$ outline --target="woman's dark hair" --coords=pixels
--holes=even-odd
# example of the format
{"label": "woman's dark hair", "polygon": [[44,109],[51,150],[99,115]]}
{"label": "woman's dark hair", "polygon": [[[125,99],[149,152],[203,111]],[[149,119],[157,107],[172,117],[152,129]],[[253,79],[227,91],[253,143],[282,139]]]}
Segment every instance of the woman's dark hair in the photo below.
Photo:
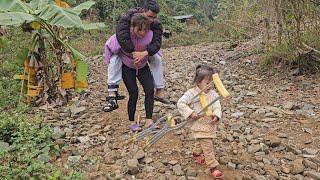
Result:
{"label": "woman's dark hair", "polygon": [[157,14],[159,13],[160,9],[159,5],[158,5],[157,1],[153,0],[146,0],[145,5],[144,3],[144,8],[147,12],[149,10]]}
{"label": "woman's dark hair", "polygon": [[216,70],[212,67],[206,64],[202,64],[204,65],[198,65],[196,68],[196,72],[195,77],[193,83],[197,84],[201,82],[205,77],[210,77],[217,72],[216,71]]}
{"label": "woman's dark hair", "polygon": [[136,13],[132,16],[131,21],[131,26],[134,27],[138,27],[139,30],[143,28],[150,29],[150,22],[148,17],[143,13]]}

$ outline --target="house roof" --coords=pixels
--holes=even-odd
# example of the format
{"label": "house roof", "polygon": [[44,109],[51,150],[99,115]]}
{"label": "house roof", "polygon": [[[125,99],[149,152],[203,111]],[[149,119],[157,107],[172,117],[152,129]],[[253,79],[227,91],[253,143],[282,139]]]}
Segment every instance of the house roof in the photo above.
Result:
{"label": "house roof", "polygon": [[193,17],[193,15],[183,15],[179,16],[174,16],[171,18],[177,19],[175,20],[187,19]]}

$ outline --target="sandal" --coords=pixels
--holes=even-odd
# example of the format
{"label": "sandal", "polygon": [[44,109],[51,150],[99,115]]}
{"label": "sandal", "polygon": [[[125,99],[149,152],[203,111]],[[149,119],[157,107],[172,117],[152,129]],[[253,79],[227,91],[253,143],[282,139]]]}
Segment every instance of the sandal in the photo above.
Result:
{"label": "sandal", "polygon": [[201,165],[204,165],[205,163],[205,158],[201,155],[194,153],[193,154],[194,159],[196,162],[197,163]]}
{"label": "sandal", "polygon": [[160,97],[154,96],[154,100],[157,101],[158,101],[164,104],[171,104],[171,103],[167,98],[163,97],[162,98]]}
{"label": "sandal", "polygon": [[133,125],[132,123],[129,127],[131,131],[135,132],[140,130],[141,129],[139,125],[135,123]]}
{"label": "sandal", "polygon": [[221,171],[216,168],[212,168],[211,170],[211,174],[214,179],[222,179],[224,175],[223,174]]}
{"label": "sandal", "polygon": [[[117,93],[116,91],[116,100],[121,100],[125,99],[125,96],[123,95],[119,95],[118,91]],[[113,99],[115,98],[112,96],[107,96],[106,99],[106,101],[110,101],[108,100]]]}
{"label": "sandal", "polygon": [[118,109],[118,105],[117,102],[116,97],[109,97],[109,101],[108,99],[106,106],[103,107],[103,111],[108,112],[110,112],[114,110]]}

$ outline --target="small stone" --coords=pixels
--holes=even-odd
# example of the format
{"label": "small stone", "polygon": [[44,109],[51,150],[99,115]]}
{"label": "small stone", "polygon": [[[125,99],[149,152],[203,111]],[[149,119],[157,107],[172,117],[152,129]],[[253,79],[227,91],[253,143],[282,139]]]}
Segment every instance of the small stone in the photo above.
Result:
{"label": "small stone", "polygon": [[226,61],[222,61],[224,60],[220,61],[219,60],[219,64],[224,65],[226,64]]}
{"label": "small stone", "polygon": [[236,164],[232,163],[233,162],[228,162],[228,165],[227,166],[232,169],[235,169],[236,168]]}
{"label": "small stone", "polygon": [[316,149],[304,148],[302,151],[304,154],[313,155],[317,154],[318,152],[318,150]]}
{"label": "small stone", "polygon": [[231,125],[231,130],[234,132],[241,133],[240,127],[241,129],[241,124],[237,123]]}
{"label": "small stone", "polygon": [[70,109],[70,110],[72,114],[72,116],[76,115],[82,112],[86,111],[86,107],[82,106],[83,107],[75,107]]}
{"label": "small stone", "polygon": [[227,134],[225,138],[227,141],[232,142],[234,141],[234,139],[232,135],[228,134]]}
{"label": "small stone", "polygon": [[135,158],[139,160],[145,157],[145,154],[143,150],[139,150],[135,155]]}
{"label": "small stone", "polygon": [[146,164],[149,164],[154,161],[153,160],[152,158],[146,158],[145,161]]}
{"label": "small stone", "polygon": [[79,142],[84,144],[88,142],[89,142],[90,138],[89,136],[81,136],[77,138]]}
{"label": "small stone", "polygon": [[302,153],[301,150],[300,150],[293,146],[289,145],[288,147],[287,145],[287,149],[290,153],[291,152],[295,154],[298,155]]}
{"label": "small stone", "polygon": [[285,154],[284,158],[288,160],[292,161],[296,160],[296,155],[291,152],[289,152]]}
{"label": "small stone", "polygon": [[66,133],[58,127],[54,127],[53,131],[52,138],[55,140],[65,137]]}
{"label": "small stone", "polygon": [[222,156],[222,158],[221,156],[219,160],[220,164],[224,165],[228,164],[228,163],[230,160],[231,159],[227,156]]}
{"label": "small stone", "polygon": [[251,132],[251,128],[246,127],[245,130],[244,134],[245,133],[246,134],[250,134]]}
{"label": "small stone", "polygon": [[80,163],[81,157],[82,156],[69,156],[67,162],[68,167],[78,167]]}
{"label": "small stone", "polygon": [[128,170],[129,174],[134,175],[138,174],[139,170],[138,164],[138,160],[136,159],[131,159],[127,161]]}
{"label": "small stone", "polygon": [[[197,175],[197,170],[193,168],[189,167],[187,169],[187,176],[196,177]],[[189,179],[189,178],[188,177],[188,179]]]}
{"label": "small stone", "polygon": [[310,160],[315,163],[319,165],[320,165],[320,158],[318,157],[312,157]]}
{"label": "small stone", "polygon": [[274,177],[278,177],[278,173],[277,172],[273,166],[269,164],[266,164],[264,168],[265,171],[267,175],[270,175]]}
{"label": "small stone", "polygon": [[268,180],[263,176],[257,176],[256,175],[255,180]]}
{"label": "small stone", "polygon": [[239,118],[243,116],[245,114],[242,112],[236,112],[231,115],[231,116],[235,118]]}
{"label": "small stone", "polygon": [[315,171],[305,171],[304,174],[305,176],[313,178],[316,180],[319,180],[320,178],[320,173]]}
{"label": "small stone", "polygon": [[265,139],[266,142],[264,143],[267,145],[273,148],[274,148],[280,145],[281,143],[281,139],[276,136],[267,136]]}
{"label": "small stone", "polygon": [[252,178],[251,177],[244,175],[246,176],[242,176],[241,179],[244,180],[252,180]]}
{"label": "small stone", "polygon": [[317,164],[313,162],[306,159],[304,159],[303,163],[305,167],[309,168],[314,169],[316,170],[317,168]]}
{"label": "small stone", "polygon": [[254,92],[247,92],[247,94],[245,95],[250,96],[254,96],[258,94]]}
{"label": "small stone", "polygon": [[171,165],[175,165],[179,162],[176,160],[170,160],[168,163]]}
{"label": "small stone", "polygon": [[281,167],[281,171],[286,174],[289,174],[290,173],[290,169],[287,167],[283,165]]}
{"label": "small stone", "polygon": [[284,109],[291,110],[292,110],[295,104],[293,103],[295,102],[286,102],[285,106],[284,104]]}
{"label": "small stone", "polygon": [[306,103],[305,105],[304,103],[303,109],[306,110],[312,110],[316,107],[314,105]]}
{"label": "small stone", "polygon": [[297,174],[293,177],[295,177],[295,180],[306,180],[303,175],[299,174]]}
{"label": "small stone", "polygon": [[277,135],[281,138],[287,138],[288,136],[288,135],[284,133],[280,133]]}
{"label": "small stone", "polygon": [[181,166],[179,164],[175,164],[177,165],[174,165],[172,169],[175,175],[179,175],[177,176],[183,175],[183,172]]}
{"label": "small stone", "polygon": [[304,168],[303,161],[303,159],[297,159],[295,160],[290,163],[290,172],[295,175],[295,174],[299,174],[299,173],[303,172]]}
{"label": "small stone", "polygon": [[252,154],[261,150],[261,148],[260,144],[256,145],[252,145],[248,147],[248,151],[251,155]]}
{"label": "small stone", "polygon": [[145,171],[149,173],[153,172],[155,169],[155,167],[149,166],[145,166],[143,170],[144,171]]}

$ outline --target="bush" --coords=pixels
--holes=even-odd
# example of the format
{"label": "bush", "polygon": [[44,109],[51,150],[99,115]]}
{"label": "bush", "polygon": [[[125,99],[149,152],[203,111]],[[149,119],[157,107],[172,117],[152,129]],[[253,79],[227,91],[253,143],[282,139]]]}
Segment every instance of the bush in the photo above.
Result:
{"label": "bush", "polygon": [[[52,136],[52,130],[51,126],[44,122],[40,116],[29,118],[27,115],[23,114],[23,108],[10,112],[4,112],[0,113],[0,146],[2,146],[0,149],[0,179],[62,179],[63,174],[60,170],[50,163],[51,158],[59,154],[59,147],[53,143]],[[75,178],[73,174],[64,177],[63,179],[70,179]],[[76,173],[77,177],[80,178],[79,173]]]}

